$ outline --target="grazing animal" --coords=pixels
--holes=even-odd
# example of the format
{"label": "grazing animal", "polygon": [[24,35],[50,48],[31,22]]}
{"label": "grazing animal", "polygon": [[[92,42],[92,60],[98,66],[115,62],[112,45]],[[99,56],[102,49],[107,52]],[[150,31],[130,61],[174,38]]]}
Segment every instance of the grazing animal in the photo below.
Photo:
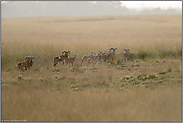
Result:
{"label": "grazing animal", "polygon": [[63,58],[62,60],[63,56],[63,55],[59,56],[53,58],[54,66],[53,64],[54,68],[57,64],[57,63],[62,61],[63,63]]}
{"label": "grazing animal", "polygon": [[121,56],[125,59],[126,58],[125,62],[127,62],[128,56],[129,58],[130,49],[123,49],[126,51],[123,53],[118,53],[118,56]]}
{"label": "grazing animal", "polygon": [[27,64],[28,60],[27,60],[23,62],[20,62],[16,65],[19,71],[23,70],[23,69],[27,70]]}
{"label": "grazing animal", "polygon": [[20,62],[16,65],[19,71],[26,69],[24,70],[26,70],[31,67],[32,67],[33,63],[33,59],[35,59],[35,57],[34,56],[30,57],[32,56],[27,56],[26,55],[25,60],[24,62]]}
{"label": "grazing animal", "polygon": [[98,58],[97,59],[98,64],[100,60],[102,63],[102,57],[103,53],[99,51],[98,55],[97,56]]}
{"label": "grazing animal", "polygon": [[33,59],[35,59],[35,57],[33,56],[26,56],[25,59],[26,59],[30,62],[27,63],[27,67],[29,68],[32,67],[33,63]]}
{"label": "grazing animal", "polygon": [[108,60],[108,56],[109,52],[105,51],[105,52],[98,51],[100,52],[101,55],[102,53],[101,58],[101,63],[102,61],[106,62]]}
{"label": "grazing animal", "polygon": [[110,48],[108,56],[110,60],[111,58],[112,63],[114,61],[115,57],[115,51],[118,49],[116,48]]}
{"label": "grazing animal", "polygon": [[91,55],[87,56],[86,55],[82,57],[82,62],[86,62],[87,63],[89,58],[92,56],[93,56],[93,52],[91,52]]}
{"label": "grazing animal", "polygon": [[[62,56],[63,64],[65,64],[65,62],[67,59],[70,53],[69,49],[68,51],[66,51],[64,50],[62,53]],[[65,55],[63,55],[64,54],[65,52]]]}
{"label": "grazing animal", "polygon": [[[69,49],[68,51],[63,50],[65,51],[62,52],[62,55],[54,57],[53,59],[54,65],[53,64],[54,68],[58,63],[59,62],[61,62],[62,61],[64,65],[65,61],[65,59],[66,61],[70,53]],[[65,53],[65,54],[64,55],[64,53]]]}
{"label": "grazing animal", "polygon": [[76,53],[73,58],[68,58],[66,59],[66,63],[67,65],[70,64],[73,66],[73,62],[74,63],[77,56]]}
{"label": "grazing animal", "polygon": [[90,56],[88,59],[88,61],[92,64],[96,64],[100,59],[102,54],[100,52],[99,54],[95,53],[94,52],[94,56]]}

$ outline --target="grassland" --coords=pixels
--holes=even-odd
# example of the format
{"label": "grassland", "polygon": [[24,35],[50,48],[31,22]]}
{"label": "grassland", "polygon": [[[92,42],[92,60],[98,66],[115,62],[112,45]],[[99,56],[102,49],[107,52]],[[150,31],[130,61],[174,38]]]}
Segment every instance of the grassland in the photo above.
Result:
{"label": "grassland", "polygon": [[[182,104],[181,100],[182,94],[182,32],[181,15],[151,15],[141,16],[132,15],[130,16],[102,16],[80,17],[54,17],[20,18],[2,18],[1,59],[1,120],[49,121],[142,121],[182,121]],[[87,55],[92,51],[98,53],[98,51],[106,51],[111,47],[118,47],[116,53],[124,51],[124,48],[130,48],[131,51],[129,59],[126,64],[123,59],[117,57],[113,64],[108,63],[98,64],[94,66],[89,65],[84,67],[81,60],[82,56]],[[60,63],[54,70],[53,63],[53,58],[60,55],[63,50],[71,50],[70,58],[76,54],[78,56],[72,70],[70,66],[64,66]],[[23,61],[26,55],[36,56],[33,66],[30,70],[22,72],[18,71],[15,65],[19,62]]]}

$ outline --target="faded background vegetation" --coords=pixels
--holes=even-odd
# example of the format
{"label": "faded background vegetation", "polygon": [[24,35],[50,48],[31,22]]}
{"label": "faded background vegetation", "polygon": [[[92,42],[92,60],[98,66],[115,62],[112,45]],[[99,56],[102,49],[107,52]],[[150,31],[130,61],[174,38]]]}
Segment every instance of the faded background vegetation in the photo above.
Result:
{"label": "faded background vegetation", "polygon": [[[125,1],[3,1],[1,2],[2,8],[2,17],[22,17],[43,16],[84,16],[105,15],[155,15],[165,15],[178,14],[178,15],[182,14],[182,7],[179,7],[182,5],[181,1],[156,1],[157,3],[157,7],[153,4],[151,4],[151,6],[147,5],[148,2],[139,1],[139,3],[134,1],[130,4],[134,4],[134,7],[129,7],[129,4],[124,4],[127,2]],[[142,3],[140,7],[136,7],[140,5],[138,4]],[[162,4],[164,5],[162,8]],[[180,6],[177,5],[180,4]],[[148,1],[151,2],[153,1]]]}

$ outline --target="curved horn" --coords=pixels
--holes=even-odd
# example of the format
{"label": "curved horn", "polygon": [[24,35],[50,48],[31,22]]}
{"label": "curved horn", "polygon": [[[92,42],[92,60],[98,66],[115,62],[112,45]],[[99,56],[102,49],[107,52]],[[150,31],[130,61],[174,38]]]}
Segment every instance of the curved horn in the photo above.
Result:
{"label": "curved horn", "polygon": [[107,51],[107,56],[109,56],[109,53]]}
{"label": "curved horn", "polygon": [[109,52],[110,51],[116,50],[114,48],[110,48]]}
{"label": "curved horn", "polygon": [[103,52],[99,51],[102,57],[103,53]]}
{"label": "curved horn", "polygon": [[106,51],[105,52],[107,55],[107,57],[109,53]]}
{"label": "curved horn", "polygon": [[62,56],[65,51],[66,53],[65,49],[62,53]]}

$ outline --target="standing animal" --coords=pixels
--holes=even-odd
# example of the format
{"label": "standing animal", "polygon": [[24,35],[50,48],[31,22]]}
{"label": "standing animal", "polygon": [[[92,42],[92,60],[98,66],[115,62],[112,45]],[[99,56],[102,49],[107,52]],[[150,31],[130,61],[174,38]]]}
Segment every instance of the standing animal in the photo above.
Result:
{"label": "standing animal", "polygon": [[[65,61],[68,57],[70,53],[69,49],[68,51],[63,50],[65,51],[62,52],[62,55],[54,57],[53,59],[54,65],[53,64],[54,68],[58,63],[59,62],[63,62],[64,65]],[[65,54],[64,55],[64,53],[65,53]]]}
{"label": "standing animal", "polygon": [[[67,59],[70,53],[69,49],[68,51],[63,50],[65,51],[62,52],[62,54],[63,57],[62,56],[63,64],[65,64],[65,62]],[[65,55],[63,55],[64,54],[65,52]]]}
{"label": "standing animal", "polygon": [[91,52],[91,55],[87,56],[86,55],[82,57],[82,62],[88,63],[88,59],[92,56],[93,56],[93,52]]}
{"label": "standing animal", "polygon": [[105,62],[109,59],[108,56],[109,52],[105,51],[105,52],[98,51],[102,54],[101,57],[101,62],[104,61]]}
{"label": "standing animal", "polygon": [[53,58],[54,66],[53,64],[54,68],[57,64],[57,63],[62,61],[63,63],[63,58],[62,60],[63,56],[63,55],[59,56]]}
{"label": "standing animal", "polygon": [[94,53],[94,56],[90,56],[88,59],[88,61],[92,64],[96,64],[100,59],[102,55],[101,53],[97,54],[98,53]]}
{"label": "standing animal", "polygon": [[122,56],[125,60],[126,59],[125,61],[126,63],[129,56],[130,50],[131,49],[123,49],[126,51],[123,53],[118,53],[118,56]]}
{"label": "standing animal", "polygon": [[111,61],[113,62],[115,58],[115,50],[116,52],[117,48],[110,48],[108,56]]}
{"label": "standing animal", "polygon": [[20,62],[16,65],[19,71],[24,70],[24,69],[27,70],[27,66],[28,60],[27,60],[23,62]]}
{"label": "standing animal", "polygon": [[27,70],[28,68],[32,67],[33,63],[33,59],[35,59],[35,57],[34,56],[30,57],[32,56],[27,56],[26,55],[25,60],[24,62],[20,62],[16,65],[19,71],[23,70]]}
{"label": "standing animal", "polygon": [[67,65],[70,64],[73,66],[73,62],[74,63],[77,56],[76,53],[73,58],[68,58],[66,59],[66,63]]}
{"label": "standing animal", "polygon": [[33,56],[26,56],[25,59],[26,59],[30,62],[27,63],[27,67],[29,68],[32,67],[33,63],[33,59],[35,59],[35,57]]}

